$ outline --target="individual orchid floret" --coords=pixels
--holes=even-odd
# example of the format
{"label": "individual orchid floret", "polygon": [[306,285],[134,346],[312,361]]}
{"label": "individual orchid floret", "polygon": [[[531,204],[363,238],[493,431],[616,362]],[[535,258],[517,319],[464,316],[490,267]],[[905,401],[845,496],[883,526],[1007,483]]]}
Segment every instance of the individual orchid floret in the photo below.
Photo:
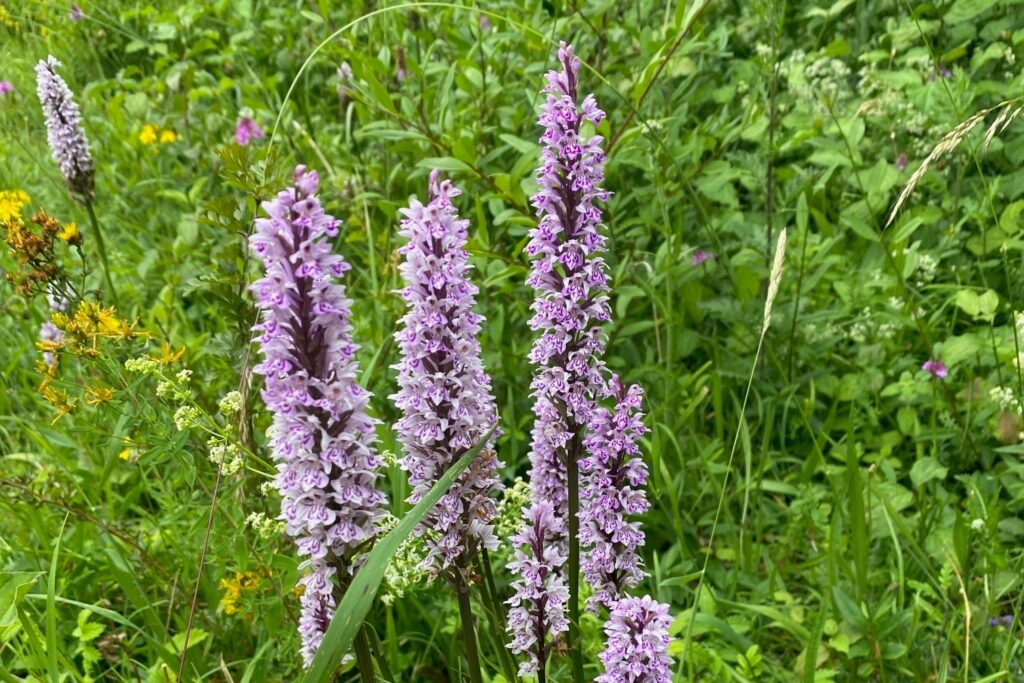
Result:
{"label": "individual orchid floret", "polygon": [[569,594],[561,569],[566,560],[561,541],[565,533],[563,521],[554,514],[553,506],[547,502],[536,502],[524,515],[524,525],[512,541],[515,551],[515,559],[507,566],[518,578],[511,583],[515,594],[507,601],[510,606],[507,629],[514,638],[508,646],[513,653],[526,654],[527,658],[520,666],[519,673],[524,676],[544,670],[548,656],[557,643],[561,634],[568,630],[566,611]]}
{"label": "individual orchid floret", "polygon": [[300,625],[303,660],[309,665],[333,615],[338,587],[345,584],[385,514],[386,496],[376,488],[379,460],[373,449],[375,421],[366,414],[369,393],[357,384],[356,344],[351,340],[350,305],[343,286],[336,281],[351,267],[332,250],[330,238],[337,236],[339,221],[325,213],[317,196],[318,174],[297,166],[293,186],[262,205],[268,217],[258,219],[249,242],[252,253],[263,262],[266,274],[252,285],[263,320],[254,327],[263,360],[253,370],[266,378],[262,397],[274,418],[269,434],[278,473],[275,482],[282,499],[281,517],[286,531],[297,543],[303,569]]}
{"label": "individual orchid floret", "polygon": [[668,630],[672,620],[668,612],[669,606],[658,602],[648,596],[622,598],[613,605],[610,617],[603,627],[607,638],[605,649],[599,656],[605,671],[595,679],[595,683],[671,683],[672,677],[670,669],[672,661],[667,652],[671,641]]}
{"label": "individual orchid floret", "polygon": [[[417,504],[446,470],[481,439],[498,419],[490,379],[481,362],[481,348],[477,338],[483,317],[473,312],[478,288],[469,281],[469,255],[465,248],[469,221],[460,219],[451,200],[461,193],[449,180],[438,181],[437,170],[430,177],[429,200],[425,206],[414,198],[403,213],[399,234],[409,240],[399,251],[406,258],[399,269],[407,286],[400,292],[408,308],[395,335],[402,359],[397,363],[399,391],[391,397],[403,414],[396,427],[405,453],[400,465],[408,472],[412,490],[408,502]],[[492,526],[496,511],[492,495],[501,489],[493,434],[469,468],[461,475],[425,519],[428,568],[435,573],[455,565],[466,566],[478,547],[497,548]]]}
{"label": "individual orchid floret", "polygon": [[642,388],[636,384],[625,388],[617,374],[609,380],[606,392],[614,408],[598,407],[593,411],[585,444],[587,455],[580,465],[583,480],[580,517],[581,570],[594,591],[587,604],[594,612],[602,605],[610,609],[613,602],[620,598],[624,589],[635,586],[645,577],[638,549],[644,544],[644,534],[638,521],[629,521],[626,516],[641,514],[650,508],[643,487],[647,483],[648,470],[641,457],[638,440],[647,430],[642,421]]}
{"label": "individual orchid floret", "polygon": [[580,104],[577,88],[578,60],[563,42],[558,54],[562,70],[548,72],[539,124],[543,126],[541,161],[537,174],[540,189],[531,199],[539,217],[538,226],[532,229],[526,250],[533,263],[527,282],[536,292],[529,326],[540,334],[529,356],[536,369],[532,383],[536,419],[532,433],[531,466],[531,488],[534,501],[550,501],[559,517],[566,515],[567,485],[566,459],[580,457],[582,430],[588,421],[591,405],[602,380],[604,342],[601,325],[610,319],[606,266],[601,255],[605,250],[605,238],[599,231],[601,213],[594,202],[607,200],[608,193],[602,189],[604,156],[601,136],[585,137],[581,131],[584,120],[596,124],[605,116],[589,94]]}
{"label": "individual orchid floret", "polygon": [[54,159],[59,165],[72,193],[87,201],[92,199],[94,188],[94,167],[81,121],[81,116],[70,89],[55,69],[62,64],[52,56],[42,60],[36,66],[38,96],[45,116],[48,133],[48,141]]}

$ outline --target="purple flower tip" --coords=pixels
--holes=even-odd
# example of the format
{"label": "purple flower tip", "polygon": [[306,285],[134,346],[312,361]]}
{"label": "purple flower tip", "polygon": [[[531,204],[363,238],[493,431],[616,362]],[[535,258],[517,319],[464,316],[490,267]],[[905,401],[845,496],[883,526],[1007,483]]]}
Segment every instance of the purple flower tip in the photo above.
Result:
{"label": "purple flower tip", "polygon": [[85,14],[83,10],[78,5],[73,3],[70,7],[68,14],[68,18],[72,21],[77,21],[81,20],[85,18]]}
{"label": "purple flower tip", "polygon": [[908,164],[908,157],[906,153],[900,153],[897,158],[895,162],[896,167],[900,172],[904,171]]}
{"label": "purple flower tip", "polygon": [[921,369],[929,373],[934,377],[940,379],[944,378],[948,376],[948,371],[942,360],[929,360],[922,364]]}
{"label": "purple flower tip", "polygon": [[599,655],[606,672],[595,679],[595,683],[632,683],[640,681],[647,683],[670,683],[672,678],[670,669],[672,661],[666,652],[671,641],[668,631],[672,619],[668,612],[670,606],[658,602],[648,596],[622,598],[613,605],[610,616],[604,627],[607,639],[605,650]]}
{"label": "purple flower tip", "polygon": [[251,140],[256,139],[262,139],[264,136],[264,132],[252,118],[243,115],[239,120],[236,126],[235,135],[235,139],[238,144],[243,146],[248,145]]}
{"label": "purple flower tip", "polygon": [[699,249],[693,253],[691,260],[692,265],[697,266],[709,260],[713,260],[716,256],[711,252]]}
{"label": "purple flower tip", "polygon": [[0,81],[0,95],[3,95],[13,91],[14,89],[13,85],[7,81]]}

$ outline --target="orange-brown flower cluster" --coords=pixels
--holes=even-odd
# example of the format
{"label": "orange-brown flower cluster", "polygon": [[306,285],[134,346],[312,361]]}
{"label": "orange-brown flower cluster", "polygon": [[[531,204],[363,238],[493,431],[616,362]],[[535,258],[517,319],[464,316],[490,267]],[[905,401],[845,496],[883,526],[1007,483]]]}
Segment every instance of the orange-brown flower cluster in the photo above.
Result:
{"label": "orange-brown flower cluster", "polygon": [[63,270],[56,255],[56,245],[61,241],[73,247],[80,247],[83,238],[74,223],[63,225],[52,216],[44,211],[38,211],[31,219],[30,224],[26,224],[19,215],[12,215],[2,223],[5,232],[4,241],[10,253],[19,265],[19,271],[7,273],[5,277],[13,284],[18,292],[26,295],[47,290],[49,284],[63,279]]}

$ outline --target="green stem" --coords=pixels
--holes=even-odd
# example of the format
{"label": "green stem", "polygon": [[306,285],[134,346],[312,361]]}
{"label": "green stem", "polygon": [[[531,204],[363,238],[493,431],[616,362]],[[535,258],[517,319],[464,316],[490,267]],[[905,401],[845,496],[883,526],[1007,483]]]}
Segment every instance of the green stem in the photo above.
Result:
{"label": "green stem", "polygon": [[501,665],[503,674],[510,683],[518,681],[515,665],[511,655],[504,643],[502,625],[507,624],[507,616],[498,595],[493,575],[488,551],[481,547],[479,556],[482,579],[481,592],[485,606],[489,613],[489,621],[498,651],[498,658]]}
{"label": "green stem", "polygon": [[458,600],[464,648],[468,663],[470,683],[483,683],[479,658],[478,648],[472,612],[470,603],[469,588],[463,575],[462,567],[455,567],[453,573],[456,593]]}
{"label": "green stem", "polygon": [[85,205],[94,232],[106,283],[115,304],[118,305],[118,297],[110,276],[110,270],[101,228],[95,213],[92,200],[86,200]]}
{"label": "green stem", "polygon": [[353,645],[356,655],[357,665],[362,683],[376,683],[376,678],[374,670],[369,646],[365,632],[366,628],[365,623],[357,633]]}
{"label": "green stem", "polygon": [[580,577],[579,518],[578,520],[579,498],[578,456],[580,449],[580,429],[576,428],[568,452],[567,472],[568,484],[568,545],[569,622],[568,645],[571,661],[573,683],[584,683],[580,621],[579,597]]}
{"label": "green stem", "polygon": [[387,658],[384,653],[382,644],[375,630],[364,624],[364,631],[368,634],[376,661],[381,672],[381,676],[389,683],[394,683],[395,680],[390,669]]}

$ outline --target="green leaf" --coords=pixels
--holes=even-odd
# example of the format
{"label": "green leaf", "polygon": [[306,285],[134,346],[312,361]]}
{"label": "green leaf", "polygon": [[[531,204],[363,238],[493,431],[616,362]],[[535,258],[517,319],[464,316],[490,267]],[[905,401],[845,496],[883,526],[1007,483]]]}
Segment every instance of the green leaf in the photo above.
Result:
{"label": "green leaf", "polygon": [[17,605],[24,599],[42,572],[14,572],[0,574],[0,629],[6,628],[14,624],[17,620]]}
{"label": "green leaf", "polygon": [[417,167],[423,168],[431,170],[436,169],[447,172],[471,172],[471,166],[462,161],[452,157],[435,157],[431,158],[424,158],[417,163]]}
{"label": "green leaf", "polygon": [[933,457],[927,456],[916,461],[911,469],[910,476],[915,487],[920,487],[932,480],[942,480],[947,476],[948,468],[943,466]]}
{"label": "green leaf", "polygon": [[999,0],[956,0],[945,15],[944,20],[951,24],[960,23],[971,19],[982,12],[996,5]]}
{"label": "green leaf", "polygon": [[401,544],[447,491],[455,480],[470,464],[483,448],[498,426],[494,425],[480,441],[447,470],[417,505],[405,515],[393,530],[377,542],[356,574],[341,600],[328,628],[323,641],[303,679],[303,683],[325,683],[331,679],[343,656],[348,652],[363,621],[370,608],[388,565]]}

